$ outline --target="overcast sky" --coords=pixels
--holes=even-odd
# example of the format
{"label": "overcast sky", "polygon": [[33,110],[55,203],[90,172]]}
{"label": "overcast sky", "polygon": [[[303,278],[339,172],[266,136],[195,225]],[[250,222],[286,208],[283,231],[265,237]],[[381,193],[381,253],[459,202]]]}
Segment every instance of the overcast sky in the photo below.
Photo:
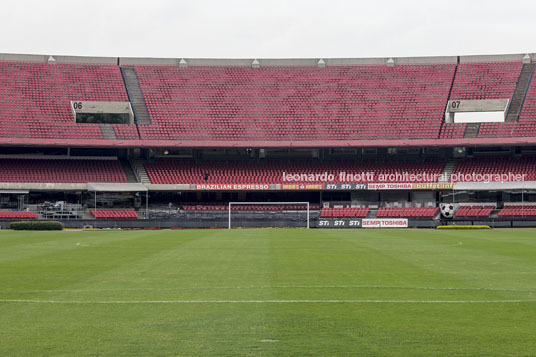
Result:
{"label": "overcast sky", "polygon": [[536,2],[515,0],[505,1],[490,0],[486,1],[459,0],[445,1],[410,1],[370,0],[366,1],[334,0],[188,0],[152,0],[148,1],[120,0],[65,1],[61,0],[2,0],[0,8],[0,53],[28,53],[70,55],[158,57],[225,58],[372,57],[519,53],[536,52]]}

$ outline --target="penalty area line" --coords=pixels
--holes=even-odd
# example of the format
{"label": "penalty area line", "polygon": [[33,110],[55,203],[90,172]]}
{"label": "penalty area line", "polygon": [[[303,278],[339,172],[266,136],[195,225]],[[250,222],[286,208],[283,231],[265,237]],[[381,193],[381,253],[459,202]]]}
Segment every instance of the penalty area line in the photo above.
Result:
{"label": "penalty area line", "polygon": [[47,300],[15,299],[1,299],[0,303],[18,303],[41,304],[77,304],[81,305],[86,304],[110,305],[129,304],[297,304],[301,303],[306,304],[477,304],[500,303],[517,303],[536,302],[536,300],[520,300],[516,299],[504,300],[350,300],[339,299],[327,300],[146,300],[130,301],[126,300],[122,301],[101,301]]}

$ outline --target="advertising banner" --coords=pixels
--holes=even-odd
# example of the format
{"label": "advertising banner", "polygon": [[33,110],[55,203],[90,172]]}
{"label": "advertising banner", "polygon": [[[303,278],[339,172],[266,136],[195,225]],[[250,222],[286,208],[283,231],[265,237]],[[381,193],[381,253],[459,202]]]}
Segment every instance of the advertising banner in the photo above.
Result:
{"label": "advertising banner", "polygon": [[317,223],[317,227],[322,228],[361,228],[361,219],[349,218],[320,218]]}
{"label": "advertising banner", "polygon": [[362,219],[361,226],[364,228],[408,228],[408,219],[404,218],[386,219],[380,218],[375,219]]}

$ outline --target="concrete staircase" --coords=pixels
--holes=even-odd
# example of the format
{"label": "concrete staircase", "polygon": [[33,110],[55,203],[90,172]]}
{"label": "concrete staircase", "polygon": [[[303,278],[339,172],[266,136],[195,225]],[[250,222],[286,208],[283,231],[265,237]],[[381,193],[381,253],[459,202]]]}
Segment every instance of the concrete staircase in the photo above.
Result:
{"label": "concrete staircase", "polygon": [[121,160],[121,164],[124,172],[125,172],[127,178],[127,182],[132,183],[138,183],[138,181],[135,174],[133,169],[129,161],[127,160]]}
{"label": "concrete staircase", "polygon": [[143,159],[136,159],[134,160],[135,170],[137,171],[142,184],[151,184],[151,182],[149,178],[145,169],[144,165],[147,161]]}
{"label": "concrete staircase", "polygon": [[508,122],[517,122],[525,99],[526,94],[528,89],[534,72],[535,64],[533,63],[527,63],[523,65],[523,66],[519,77],[516,86],[509,108],[505,121]]}
{"label": "concrete staircase", "polygon": [[454,167],[456,163],[455,161],[448,161],[444,167],[438,182],[448,182],[450,181],[450,177],[453,171]]}
{"label": "concrete staircase", "polygon": [[127,92],[134,114],[136,124],[145,125],[150,125],[151,121],[150,116],[147,109],[142,90],[141,89],[136,71],[134,67],[121,67],[121,71]]}
{"label": "concrete staircase", "polygon": [[464,134],[464,138],[476,138],[478,134],[480,127],[480,123],[468,123],[466,126],[466,128]]}
{"label": "concrete staircase", "polygon": [[112,124],[99,124],[99,125],[103,139],[112,140],[117,139],[117,137],[115,131],[115,130]]}

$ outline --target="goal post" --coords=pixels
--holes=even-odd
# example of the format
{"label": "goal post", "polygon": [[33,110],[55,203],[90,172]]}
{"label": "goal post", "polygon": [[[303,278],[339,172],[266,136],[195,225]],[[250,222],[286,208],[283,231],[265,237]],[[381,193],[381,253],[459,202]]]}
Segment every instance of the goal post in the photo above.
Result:
{"label": "goal post", "polygon": [[228,229],[232,229],[232,213],[231,215],[233,205],[306,205],[306,215],[307,229],[311,228],[310,227],[310,204],[307,200],[307,202],[229,202],[228,207]]}

